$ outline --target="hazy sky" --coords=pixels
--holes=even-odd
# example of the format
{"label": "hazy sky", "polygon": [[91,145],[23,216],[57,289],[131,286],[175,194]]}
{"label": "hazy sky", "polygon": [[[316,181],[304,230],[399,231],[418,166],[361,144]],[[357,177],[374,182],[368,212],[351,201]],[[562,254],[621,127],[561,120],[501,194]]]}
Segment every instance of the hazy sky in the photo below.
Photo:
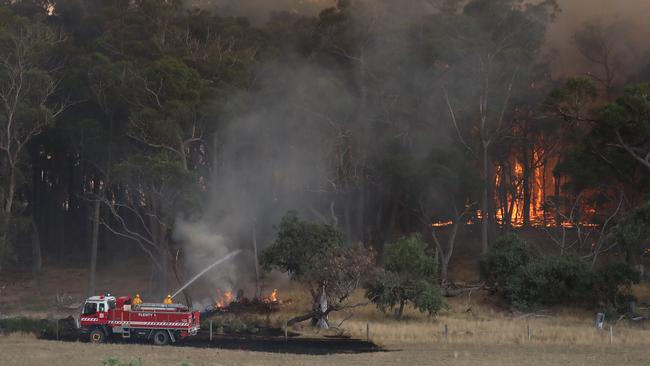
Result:
{"label": "hazy sky", "polygon": [[[625,44],[621,46],[626,49],[626,69],[636,69],[639,65],[644,64],[650,44],[646,39],[650,32],[650,0],[557,0],[563,11],[549,30],[548,39],[548,47],[558,50],[554,68],[556,75],[571,74],[584,71],[587,66],[585,62],[574,48],[572,37],[574,32],[586,21],[598,19],[604,19],[608,22],[618,22],[629,32],[622,38]],[[218,6],[223,10],[247,16],[256,22],[263,22],[273,10],[285,10],[303,13],[317,13],[320,8],[334,5],[337,0],[194,0],[195,3],[207,3]],[[428,0],[393,0],[399,3],[423,4]]]}
{"label": "hazy sky", "polygon": [[564,73],[574,73],[584,70],[585,63],[577,53],[573,45],[572,35],[584,22],[599,19],[618,22],[624,26],[628,32],[622,40],[626,44],[622,46],[630,52],[626,60],[633,67],[643,63],[648,63],[646,52],[649,48],[648,35],[650,35],[650,0],[558,0],[563,11],[549,30],[549,45],[558,50],[556,70],[560,70]]}

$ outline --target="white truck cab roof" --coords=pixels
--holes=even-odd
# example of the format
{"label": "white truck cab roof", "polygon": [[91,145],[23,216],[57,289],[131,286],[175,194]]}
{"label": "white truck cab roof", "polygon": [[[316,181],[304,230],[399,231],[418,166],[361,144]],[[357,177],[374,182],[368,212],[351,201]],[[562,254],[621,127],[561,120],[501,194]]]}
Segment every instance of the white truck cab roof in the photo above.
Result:
{"label": "white truck cab roof", "polygon": [[89,297],[86,301],[98,301],[96,302],[103,301],[116,301],[116,298],[113,296],[106,296],[100,295],[98,296],[93,296]]}

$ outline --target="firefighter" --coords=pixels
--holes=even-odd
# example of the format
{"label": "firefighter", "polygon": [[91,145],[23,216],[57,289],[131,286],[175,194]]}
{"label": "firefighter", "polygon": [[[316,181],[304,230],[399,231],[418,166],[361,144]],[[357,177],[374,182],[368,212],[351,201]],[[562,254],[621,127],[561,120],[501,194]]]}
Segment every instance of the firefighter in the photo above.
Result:
{"label": "firefighter", "polygon": [[170,294],[168,294],[166,298],[163,300],[163,304],[170,305],[173,303],[172,298]]}
{"label": "firefighter", "polygon": [[135,298],[132,301],[132,305],[141,305],[143,302],[140,296],[140,294],[136,294]]}

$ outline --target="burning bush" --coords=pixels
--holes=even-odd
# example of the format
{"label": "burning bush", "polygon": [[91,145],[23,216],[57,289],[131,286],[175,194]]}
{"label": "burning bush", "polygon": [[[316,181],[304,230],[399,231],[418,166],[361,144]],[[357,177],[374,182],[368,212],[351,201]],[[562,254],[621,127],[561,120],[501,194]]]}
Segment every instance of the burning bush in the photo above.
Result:
{"label": "burning bush", "polygon": [[243,290],[238,290],[236,297],[231,289],[225,292],[220,289],[217,289],[217,296],[213,308],[213,309],[208,312],[218,312],[222,313],[233,312],[238,313],[242,312],[249,313],[269,313],[277,310],[282,303],[278,296],[278,291],[276,288],[266,296],[256,297],[252,299],[246,298],[244,295]]}

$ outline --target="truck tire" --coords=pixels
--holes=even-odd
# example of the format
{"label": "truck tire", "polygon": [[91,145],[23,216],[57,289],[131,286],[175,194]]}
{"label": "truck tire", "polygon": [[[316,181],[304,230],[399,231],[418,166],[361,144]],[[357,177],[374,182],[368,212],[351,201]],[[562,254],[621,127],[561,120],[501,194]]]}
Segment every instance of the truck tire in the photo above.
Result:
{"label": "truck tire", "polygon": [[90,332],[89,337],[89,341],[92,343],[102,343],[106,342],[106,335],[104,331],[100,328],[95,328]]}
{"label": "truck tire", "polygon": [[158,346],[166,345],[169,343],[170,339],[168,332],[163,330],[160,330],[153,333],[153,341],[155,345],[160,345]]}

